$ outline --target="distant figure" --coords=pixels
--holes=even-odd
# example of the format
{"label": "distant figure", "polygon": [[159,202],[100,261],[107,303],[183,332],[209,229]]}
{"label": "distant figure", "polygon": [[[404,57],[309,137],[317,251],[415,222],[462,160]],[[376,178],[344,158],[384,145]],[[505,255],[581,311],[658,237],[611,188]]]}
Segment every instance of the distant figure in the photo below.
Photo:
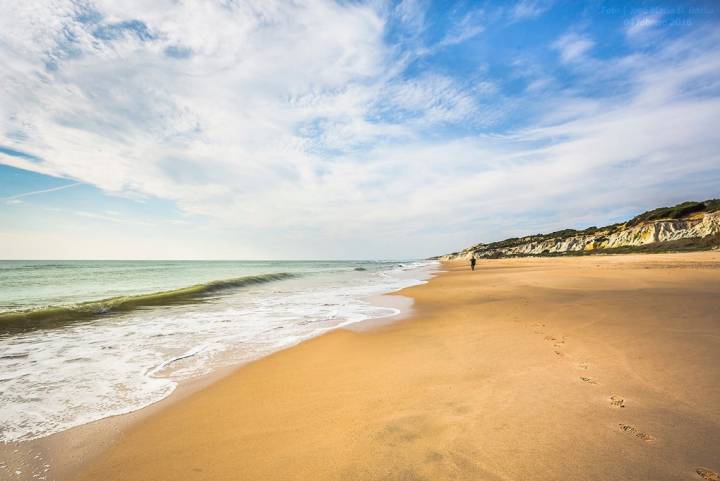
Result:
{"label": "distant figure", "polygon": [[476,260],[473,256],[470,261],[471,269],[473,271],[475,270],[476,262]]}

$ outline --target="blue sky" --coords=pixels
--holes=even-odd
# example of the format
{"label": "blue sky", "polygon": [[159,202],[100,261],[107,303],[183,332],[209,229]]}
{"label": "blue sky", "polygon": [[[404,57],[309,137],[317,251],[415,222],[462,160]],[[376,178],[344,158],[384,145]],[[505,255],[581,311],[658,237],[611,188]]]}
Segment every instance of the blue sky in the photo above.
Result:
{"label": "blue sky", "polygon": [[448,253],[478,242],[562,228],[610,224],[646,209],[690,199],[720,198],[720,6],[715,2],[573,2],[520,0],[515,2],[255,1],[0,1],[0,209],[0,258],[408,258]]}

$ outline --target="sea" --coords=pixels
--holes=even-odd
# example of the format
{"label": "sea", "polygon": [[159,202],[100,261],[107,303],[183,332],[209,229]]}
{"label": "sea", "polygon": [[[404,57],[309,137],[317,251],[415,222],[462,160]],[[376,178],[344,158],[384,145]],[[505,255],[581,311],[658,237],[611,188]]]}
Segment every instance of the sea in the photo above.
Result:
{"label": "sea", "polygon": [[373,304],[369,298],[426,282],[438,266],[432,261],[0,261],[0,443],[35,439],[110,416],[133,412],[169,396],[180,382],[214,372],[221,368],[246,363],[333,329],[370,319],[395,315],[398,310]]}

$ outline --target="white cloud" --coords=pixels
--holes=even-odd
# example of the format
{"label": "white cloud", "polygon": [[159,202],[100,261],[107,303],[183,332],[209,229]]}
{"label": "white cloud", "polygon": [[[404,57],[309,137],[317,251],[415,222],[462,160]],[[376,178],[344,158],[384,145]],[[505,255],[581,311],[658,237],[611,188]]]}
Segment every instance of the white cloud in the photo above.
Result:
{"label": "white cloud", "polygon": [[564,35],[552,44],[554,49],[558,50],[562,61],[566,63],[576,61],[582,58],[586,52],[594,46],[594,42],[587,37],[580,34],[571,32]]}
{"label": "white cloud", "polygon": [[511,18],[516,21],[540,17],[544,13],[551,7],[553,2],[549,1],[533,0],[519,0],[511,10]]}
{"label": "white cloud", "polygon": [[409,32],[414,33],[422,31],[425,27],[425,13],[426,9],[422,0],[402,0],[394,7],[399,21],[404,24]]}
{"label": "white cloud", "polygon": [[635,38],[647,36],[660,24],[664,17],[663,13],[642,13],[625,20],[626,27],[625,30],[626,35],[630,38]]}
{"label": "white cloud", "polygon": [[485,30],[485,28],[482,23],[483,10],[474,10],[464,16],[461,21],[451,27],[450,32],[444,36],[440,42],[434,48],[439,49],[446,47],[463,43],[468,40],[477,36]]}
{"label": "white cloud", "polygon": [[[603,206],[643,202],[674,180],[677,195],[700,188],[718,177],[720,142],[713,128],[720,108],[717,94],[705,89],[710,78],[720,78],[720,62],[714,36],[698,32],[654,52],[612,60],[593,59],[592,67],[577,74],[623,79],[623,91],[600,99],[577,91],[556,90],[554,81],[537,73],[527,91],[543,93],[513,101],[503,98],[494,79],[463,79],[432,71],[411,77],[400,74],[415,53],[401,52],[385,43],[386,7],[318,1],[301,4],[273,1],[217,4],[137,1],[95,4],[102,19],[80,20],[93,12],[69,2],[9,2],[0,21],[0,56],[7,67],[0,72],[0,129],[9,148],[39,156],[44,160],[0,154],[0,162],[95,185],[105,191],[174,200],[184,212],[203,215],[227,229],[240,228],[243,235],[270,238],[291,257],[302,244],[309,256],[432,255],[479,240],[476,235],[487,239],[515,228],[510,221],[542,208],[556,212],[547,222],[564,222]],[[562,61],[575,66],[585,60],[594,42],[578,33],[569,33],[554,43]],[[477,134],[506,116],[506,107],[528,117],[521,127]],[[421,31],[424,19],[420,5],[402,2],[403,21]],[[78,216],[121,223],[117,215],[77,210]]]}
{"label": "white cloud", "polygon": [[[270,183],[310,173],[313,160],[302,149],[302,139],[294,131],[299,124],[318,118],[362,117],[364,98],[352,96],[382,73],[386,51],[381,41],[382,21],[370,7],[339,6],[332,2],[315,2],[309,7],[280,8],[280,4],[234,5],[175,4],[158,7],[156,2],[119,6],[112,2],[98,8],[104,16],[101,25],[115,25],[140,20],[155,37],[143,41],[130,29],[108,42],[93,36],[100,25],[78,22],[79,7],[51,4],[27,13],[28,4],[15,4],[15,15],[4,16],[22,35],[4,35],[3,58],[22,66],[23,70],[7,70],[1,101],[4,131],[23,129],[31,150],[46,160],[41,165],[22,158],[13,161],[35,170],[76,178],[111,191],[129,190],[179,200],[192,210],[194,201],[259,189],[258,178]],[[179,44],[193,53],[186,60],[164,56],[165,48]],[[348,104],[339,115],[331,110],[339,98]],[[46,71],[46,62],[57,62],[56,70]],[[222,183],[227,177],[236,180],[230,187]],[[311,95],[315,103],[301,102]]]}

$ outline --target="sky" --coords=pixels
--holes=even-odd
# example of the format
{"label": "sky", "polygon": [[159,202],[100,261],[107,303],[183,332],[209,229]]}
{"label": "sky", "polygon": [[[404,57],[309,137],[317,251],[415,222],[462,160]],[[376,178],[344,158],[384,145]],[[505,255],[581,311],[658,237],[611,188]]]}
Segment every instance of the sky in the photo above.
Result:
{"label": "sky", "polygon": [[502,2],[199,0],[0,0],[0,259],[405,259],[445,254],[474,244],[520,235],[614,223],[648,209],[685,201],[720,197],[720,2],[641,2],[523,0]]}

